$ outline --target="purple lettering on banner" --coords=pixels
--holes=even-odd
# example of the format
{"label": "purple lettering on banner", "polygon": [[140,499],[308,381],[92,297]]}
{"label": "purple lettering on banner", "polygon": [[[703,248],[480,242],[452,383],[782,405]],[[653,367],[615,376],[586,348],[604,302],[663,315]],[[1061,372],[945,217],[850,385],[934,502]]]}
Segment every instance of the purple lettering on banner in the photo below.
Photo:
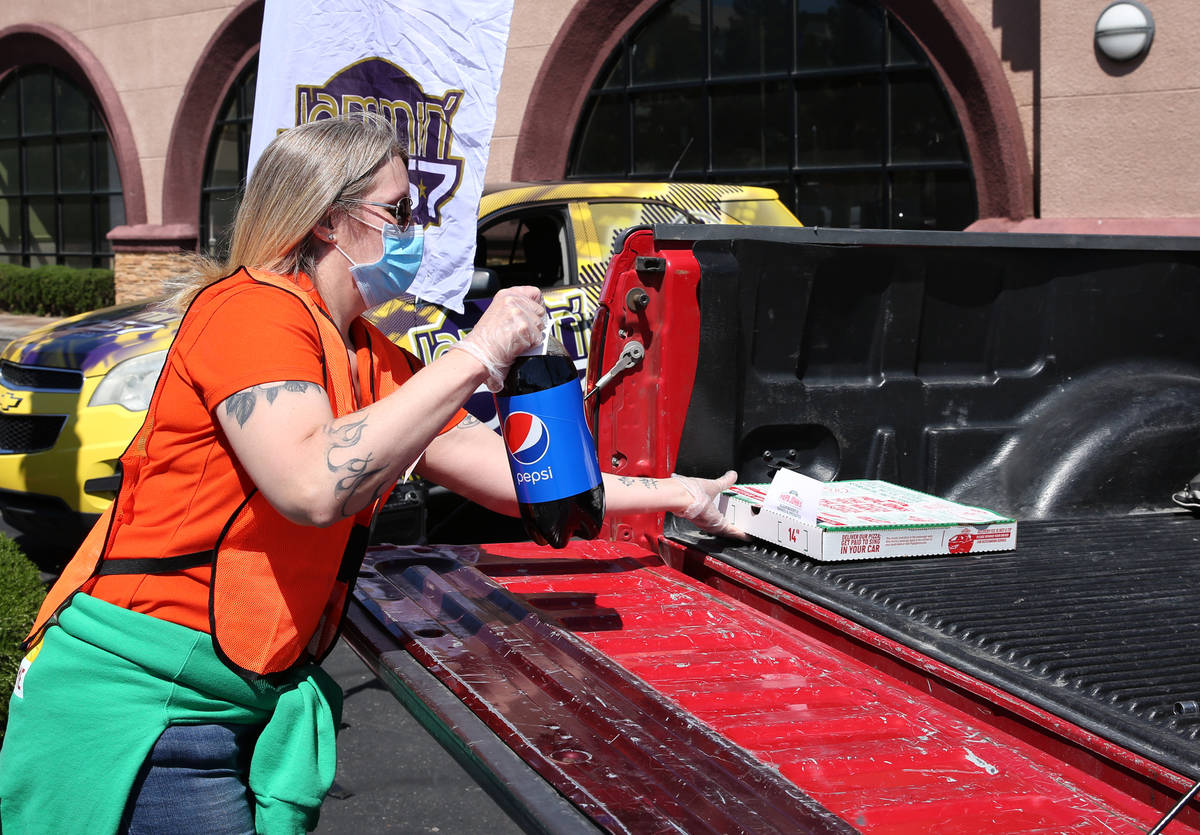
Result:
{"label": "purple lettering on banner", "polygon": [[454,195],[462,181],[464,158],[452,156],[453,138],[452,120],[464,96],[463,90],[449,90],[442,96],[427,95],[417,81],[402,68],[384,59],[375,57],[362,60],[341,69],[322,85],[296,85],[296,125],[364,110],[381,113],[396,125],[398,136],[406,140],[410,157],[409,176],[414,205],[414,218],[422,225],[441,225],[443,207]]}

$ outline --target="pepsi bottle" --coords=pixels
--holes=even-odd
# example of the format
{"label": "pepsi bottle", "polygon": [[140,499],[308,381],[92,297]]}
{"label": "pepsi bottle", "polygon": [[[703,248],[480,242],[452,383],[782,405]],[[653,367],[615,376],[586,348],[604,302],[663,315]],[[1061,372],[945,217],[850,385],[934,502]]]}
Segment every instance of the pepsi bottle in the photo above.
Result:
{"label": "pepsi bottle", "polygon": [[522,520],[527,534],[539,544],[563,548],[574,534],[590,540],[599,532],[605,509],[604,489],[594,442],[585,420],[581,385],[573,363],[557,340],[551,339],[544,354],[520,356],[513,362],[501,391],[495,394],[496,409],[508,455]]}

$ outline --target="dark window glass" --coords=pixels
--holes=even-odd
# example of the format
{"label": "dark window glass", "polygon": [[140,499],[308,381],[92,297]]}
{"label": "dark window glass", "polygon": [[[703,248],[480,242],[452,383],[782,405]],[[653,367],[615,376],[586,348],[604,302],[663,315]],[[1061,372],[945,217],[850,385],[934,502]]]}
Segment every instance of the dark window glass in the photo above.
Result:
{"label": "dark window glass", "polygon": [[239,93],[241,100],[239,115],[246,113],[253,113],[255,103],[257,59],[253,59],[243,72],[246,81]]}
{"label": "dark window glass", "polygon": [[125,223],[121,184],[110,142],[101,117],[86,92],[65,75],[48,67],[31,66],[15,70],[0,85],[0,134],[9,137],[0,142],[0,248],[5,262],[35,266],[53,263],[92,267],[112,265],[111,245],[105,236],[113,226]]}
{"label": "dark window glass", "polygon": [[232,225],[235,218],[238,202],[236,195],[220,194],[211,194],[205,202],[206,213],[202,219],[202,226],[212,234],[215,229],[216,238],[206,238],[206,245],[211,251],[226,252],[231,242],[228,237],[232,234]]}
{"label": "dark window glass", "polygon": [[28,140],[25,146],[25,191],[32,193],[47,194],[55,190],[54,142],[51,138]]}
{"label": "dark window glass", "polygon": [[772,187],[805,224],[960,229],[976,219],[977,209],[970,163],[955,113],[927,57],[905,28],[875,0],[661,0],[624,36],[597,79],[577,125],[567,168],[567,177],[690,179]]}
{"label": "dark window glass", "polygon": [[790,163],[790,126],[778,116],[789,112],[790,86],[786,81],[714,87],[712,95],[712,136],[713,166],[717,169],[761,169],[765,167],[787,167]]}
{"label": "dark window glass", "polygon": [[884,116],[881,80],[877,75],[823,80],[805,78],[798,83],[796,90],[796,134],[797,161],[800,166],[861,164],[879,164],[883,162]]}
{"label": "dark window glass", "polygon": [[796,214],[806,225],[819,226],[862,228],[884,228],[888,226],[884,211],[879,173],[810,173],[797,179]]}
{"label": "dark window glass", "polygon": [[913,39],[898,25],[889,26],[889,38],[888,43],[889,49],[888,62],[889,66],[897,66],[928,65],[927,60]]}
{"label": "dark window glass", "polygon": [[53,114],[52,103],[53,93],[51,72],[44,70],[24,74],[20,79],[21,95],[22,133],[26,135],[47,134],[51,132],[53,124]]}
{"label": "dark window glass", "polygon": [[879,65],[882,59],[884,36],[884,15],[878,3],[855,0],[798,0],[796,16],[797,68],[811,70],[844,67]]}
{"label": "dark window glass", "polygon": [[[111,195],[107,197],[100,197],[95,202],[95,208],[97,219],[97,227],[101,232],[126,224],[123,200],[119,195]],[[102,235],[98,248],[101,253],[112,254],[111,242]]]}
{"label": "dark window glass", "polygon": [[64,133],[77,131],[86,133],[91,127],[90,117],[92,109],[87,99],[79,89],[61,77],[55,78],[55,114],[57,118],[57,132]]}
{"label": "dark window glass", "polygon": [[224,125],[217,131],[212,148],[212,163],[208,185],[220,188],[237,188],[240,184],[239,167],[244,175],[246,165],[239,166],[239,126],[232,121]]}
{"label": "dark window glass", "polygon": [[7,95],[0,95],[0,138],[8,139],[18,136],[19,130],[19,96],[12,94]]}
{"label": "dark window glass", "polygon": [[635,44],[631,51],[634,84],[686,81],[698,81],[704,78],[705,64],[704,30],[702,24],[702,0],[676,0],[661,6],[651,13],[643,28],[647,36]]}
{"label": "dark window glass", "polygon": [[894,81],[890,86],[892,123],[892,162],[961,161],[966,156],[957,122],[948,104],[938,90],[919,80]]}
{"label": "dark window glass", "polygon": [[[34,252],[42,254],[53,254],[57,248],[57,226],[54,200],[50,198],[38,198],[26,201],[27,224],[29,241],[29,248]],[[43,263],[54,263],[51,261]]]}
{"label": "dark window glass", "polygon": [[208,150],[202,189],[200,216],[200,248],[215,257],[224,258],[228,252],[230,232],[243,185],[246,180],[257,65],[257,57],[249,63],[234,82],[221,109],[221,115],[215,123]]}
{"label": "dark window glass", "polygon": [[604,79],[599,86],[602,88],[622,88],[627,84],[628,62],[628,58],[627,53],[621,52],[605,74]]}
{"label": "dark window glass", "polygon": [[74,197],[61,200],[62,233],[60,237],[60,248],[63,252],[76,253],[90,253],[93,239],[92,201],[90,197]]}
{"label": "dark window glass", "polygon": [[11,198],[0,198],[0,251],[13,254],[19,256],[21,248],[20,200]]}
{"label": "dark window glass", "polygon": [[119,190],[120,186],[120,177],[114,152],[109,142],[94,142],[92,146],[93,152],[96,190],[101,192]]}
{"label": "dark window glass", "polygon": [[16,193],[19,187],[20,178],[19,169],[20,152],[18,143],[14,141],[0,142],[0,194],[7,194]]}
{"label": "dark window glass", "polygon": [[[792,0],[756,0],[750,3],[743,0],[712,0],[712,41],[711,68],[713,77],[736,75],[756,75],[787,72],[791,65],[791,30],[790,21]],[[780,21],[787,21],[790,25],[780,25]]]}
{"label": "dark window glass", "polygon": [[939,218],[960,216],[974,212],[974,194],[973,185],[966,171],[907,171],[897,172],[892,175],[892,208],[893,216],[889,225],[895,228],[924,229],[947,228],[938,222]]}
{"label": "dark window glass", "polygon": [[576,155],[575,164],[576,174],[580,176],[623,175],[628,171],[629,130],[628,125],[628,103],[626,98],[615,96],[598,96],[590,101],[583,123],[585,127],[583,144]]}
{"label": "dark window glass", "polygon": [[707,144],[702,91],[691,89],[642,94],[633,98],[633,147],[636,173],[669,175],[672,170],[689,171],[700,169],[703,165],[703,148]]}
{"label": "dark window glass", "polygon": [[91,173],[91,141],[89,137],[84,136],[60,140],[59,146],[59,160],[60,166],[59,191],[73,193],[90,191],[92,182]]}

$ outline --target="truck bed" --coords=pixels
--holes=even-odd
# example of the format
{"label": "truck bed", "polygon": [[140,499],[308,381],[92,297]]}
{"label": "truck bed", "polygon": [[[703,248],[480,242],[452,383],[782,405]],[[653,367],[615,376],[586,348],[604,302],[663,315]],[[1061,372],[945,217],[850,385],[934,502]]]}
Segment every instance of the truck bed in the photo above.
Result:
{"label": "truck bed", "polygon": [[[612,832],[704,831],[1037,832],[1094,831],[1145,832],[1174,801],[1153,783],[1182,791],[1186,781],[1153,763],[1117,764],[1115,770],[1161,770],[1151,778],[1119,786],[1093,761],[1048,750],[1022,722],[995,722],[954,699],[930,698],[942,686],[894,675],[887,664],[784,617],[770,617],[703,575],[776,590],[775,608],[798,613],[789,590],[754,578],[793,560],[750,547],[714,548],[709,537],[677,533],[666,560],[631,543],[574,543],[561,553],[520,543],[468,548],[389,547],[372,549],[364,569],[346,637],[390,687],[530,831],[578,831],[589,826]],[[795,572],[834,597],[839,584],[825,575],[871,569],[858,563]],[[817,606],[858,647],[870,629],[837,613]],[[938,558],[937,566],[957,574],[987,558]],[[904,660],[912,668],[939,666],[923,649]],[[909,559],[910,570],[929,573],[933,561]],[[1036,530],[1022,541],[1022,553],[1036,551]],[[901,560],[877,567],[896,574]],[[992,700],[991,711],[1005,713],[1003,700]],[[1176,822],[1167,832],[1196,831]]]}
{"label": "truck bed", "polygon": [[[670,226],[628,230],[609,265],[590,345],[588,380],[593,384],[636,341],[644,358],[587,403],[600,462],[614,476],[712,475],[736,468],[743,482],[766,482],[782,466],[822,479],[877,478],[1018,518],[1018,547],[1014,553],[821,564],[763,547],[715,539],[650,513],[607,520],[601,537],[557,552],[520,543],[454,550],[393,547],[371,554],[350,620],[351,645],[527,828],[535,831],[690,832],[1147,832],[1200,777],[1199,717],[1175,712],[1175,704],[1200,701],[1199,606],[1193,563],[1200,540],[1200,520],[1174,511],[1169,498],[1200,463],[1200,365],[1194,312],[1200,304],[1200,241],[1193,239],[1039,236],[750,227]],[[1200,832],[1200,811],[1192,804],[1165,832]]]}
{"label": "truck bed", "polygon": [[1200,714],[1179,715],[1175,704],[1200,699],[1200,576],[1195,563],[1200,550],[1200,519],[1186,512],[1085,520],[1021,522],[1016,551],[965,558],[902,559],[821,563],[763,545],[714,547],[712,537],[678,532],[676,538],[752,575],[785,589],[941,662],[999,688],[1177,772],[1200,780]]}

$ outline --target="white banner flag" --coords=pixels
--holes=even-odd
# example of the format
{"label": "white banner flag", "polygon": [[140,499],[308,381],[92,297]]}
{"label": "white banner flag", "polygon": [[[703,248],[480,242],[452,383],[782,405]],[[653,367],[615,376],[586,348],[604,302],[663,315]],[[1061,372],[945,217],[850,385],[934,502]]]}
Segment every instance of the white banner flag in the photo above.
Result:
{"label": "white banner flag", "polygon": [[410,292],[419,298],[460,312],[472,274],[478,209],[495,119],[497,95],[505,57],[513,0],[278,0],[266,0],[250,152],[250,170],[264,147],[279,131],[314,120],[365,109],[377,111],[393,120],[408,142],[410,187],[415,220],[425,226],[424,259]]}

